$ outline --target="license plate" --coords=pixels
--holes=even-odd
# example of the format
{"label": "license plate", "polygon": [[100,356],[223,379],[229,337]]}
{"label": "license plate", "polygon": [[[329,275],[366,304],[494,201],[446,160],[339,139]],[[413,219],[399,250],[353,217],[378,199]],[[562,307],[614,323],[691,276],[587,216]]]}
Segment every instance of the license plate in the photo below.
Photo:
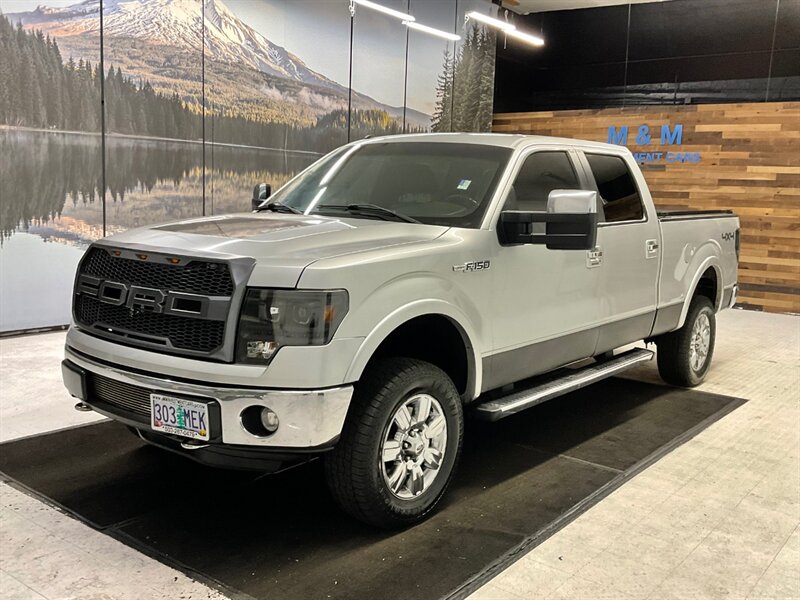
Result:
{"label": "license plate", "polygon": [[208,408],[206,404],[185,399],[155,394],[151,394],[151,426],[153,430],[206,441],[210,439],[208,423]]}

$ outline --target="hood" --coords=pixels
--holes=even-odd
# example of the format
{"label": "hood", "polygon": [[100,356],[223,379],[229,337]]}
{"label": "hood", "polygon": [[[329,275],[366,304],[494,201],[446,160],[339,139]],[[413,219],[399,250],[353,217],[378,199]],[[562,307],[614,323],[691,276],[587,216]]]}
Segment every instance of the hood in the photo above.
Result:
{"label": "hood", "polygon": [[384,221],[375,219],[360,219],[266,213],[243,213],[183,221],[145,228],[134,229],[103,239],[102,245],[139,248],[188,256],[251,257],[257,260],[251,279],[258,285],[268,285],[278,287],[295,287],[303,270],[317,260],[433,240],[442,235],[449,228],[441,226]]}

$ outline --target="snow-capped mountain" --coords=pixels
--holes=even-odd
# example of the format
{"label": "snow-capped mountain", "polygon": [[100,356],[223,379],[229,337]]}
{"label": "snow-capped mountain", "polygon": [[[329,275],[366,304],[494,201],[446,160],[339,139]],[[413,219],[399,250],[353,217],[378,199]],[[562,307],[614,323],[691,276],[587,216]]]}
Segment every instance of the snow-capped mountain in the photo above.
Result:
{"label": "snow-capped mountain", "polygon": [[[205,0],[205,46],[208,59],[251,67],[266,74],[295,80],[303,83],[331,88],[343,88],[339,84],[307,67],[303,61],[280,46],[273,43],[238,18],[219,0]],[[200,0],[104,0],[104,36],[125,37],[157,44],[193,50],[198,49],[202,41],[203,19]],[[75,36],[99,32],[99,0],[87,1],[63,8],[40,6],[33,11],[8,15],[13,21],[32,26],[56,37]]]}

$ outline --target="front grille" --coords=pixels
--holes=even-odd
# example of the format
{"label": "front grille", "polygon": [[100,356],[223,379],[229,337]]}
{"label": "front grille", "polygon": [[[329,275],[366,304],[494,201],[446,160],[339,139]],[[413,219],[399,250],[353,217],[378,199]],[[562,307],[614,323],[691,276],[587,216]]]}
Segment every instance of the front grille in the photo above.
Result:
{"label": "front grille", "polygon": [[150,396],[151,390],[122,382],[95,374],[89,374],[88,381],[90,400],[94,399],[113,406],[145,417],[149,420],[151,411]]}
{"label": "front grille", "polygon": [[76,298],[76,317],[79,323],[94,325],[115,331],[125,338],[132,341],[144,341],[151,344],[161,344],[167,347],[167,339],[173,348],[210,353],[224,343],[225,322],[221,321],[200,320],[177,316],[148,312],[131,312],[127,307],[107,304],[89,296],[81,295]]}
{"label": "front grille", "polygon": [[[99,335],[133,345],[160,348],[167,352],[201,355],[212,355],[223,349],[228,309],[210,314],[190,313],[169,309],[175,294],[192,294],[182,301],[200,307],[202,301],[230,302],[236,288],[229,263],[193,260],[185,264],[170,264],[166,256],[150,253],[145,260],[137,258],[130,252],[117,257],[103,247],[91,247],[80,265],[79,276],[91,279],[91,285],[78,285],[74,300],[74,316],[77,323]],[[159,299],[160,305],[154,307],[145,301],[130,301],[133,295],[132,286],[141,289]],[[110,283],[117,299],[103,296],[102,284]]]}
{"label": "front grille", "polygon": [[234,284],[227,264],[201,261],[193,261],[185,265],[162,264],[113,256],[103,249],[95,247],[89,249],[81,267],[81,273],[87,274],[107,280],[159,289],[212,296],[229,296],[233,294]]}

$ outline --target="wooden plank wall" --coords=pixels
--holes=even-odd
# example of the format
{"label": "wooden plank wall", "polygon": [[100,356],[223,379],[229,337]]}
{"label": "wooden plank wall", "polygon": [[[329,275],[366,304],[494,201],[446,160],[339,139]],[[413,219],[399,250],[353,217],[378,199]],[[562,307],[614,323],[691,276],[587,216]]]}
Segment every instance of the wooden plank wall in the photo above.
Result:
{"label": "wooden plank wall", "polygon": [[[764,311],[800,313],[800,102],[766,103],[644,107],[546,112],[494,114],[493,128],[495,132],[549,135],[607,142],[609,127],[629,126],[629,148],[634,152],[700,152],[702,160],[698,164],[660,162],[643,165],[643,170],[657,206],[667,208],[708,209],[733,209],[741,218],[742,240],[739,279],[741,289],[739,300],[740,306]],[[681,146],[659,146],[661,124],[683,124],[683,142]],[[640,125],[649,125],[653,146],[636,145],[636,135]]]}

